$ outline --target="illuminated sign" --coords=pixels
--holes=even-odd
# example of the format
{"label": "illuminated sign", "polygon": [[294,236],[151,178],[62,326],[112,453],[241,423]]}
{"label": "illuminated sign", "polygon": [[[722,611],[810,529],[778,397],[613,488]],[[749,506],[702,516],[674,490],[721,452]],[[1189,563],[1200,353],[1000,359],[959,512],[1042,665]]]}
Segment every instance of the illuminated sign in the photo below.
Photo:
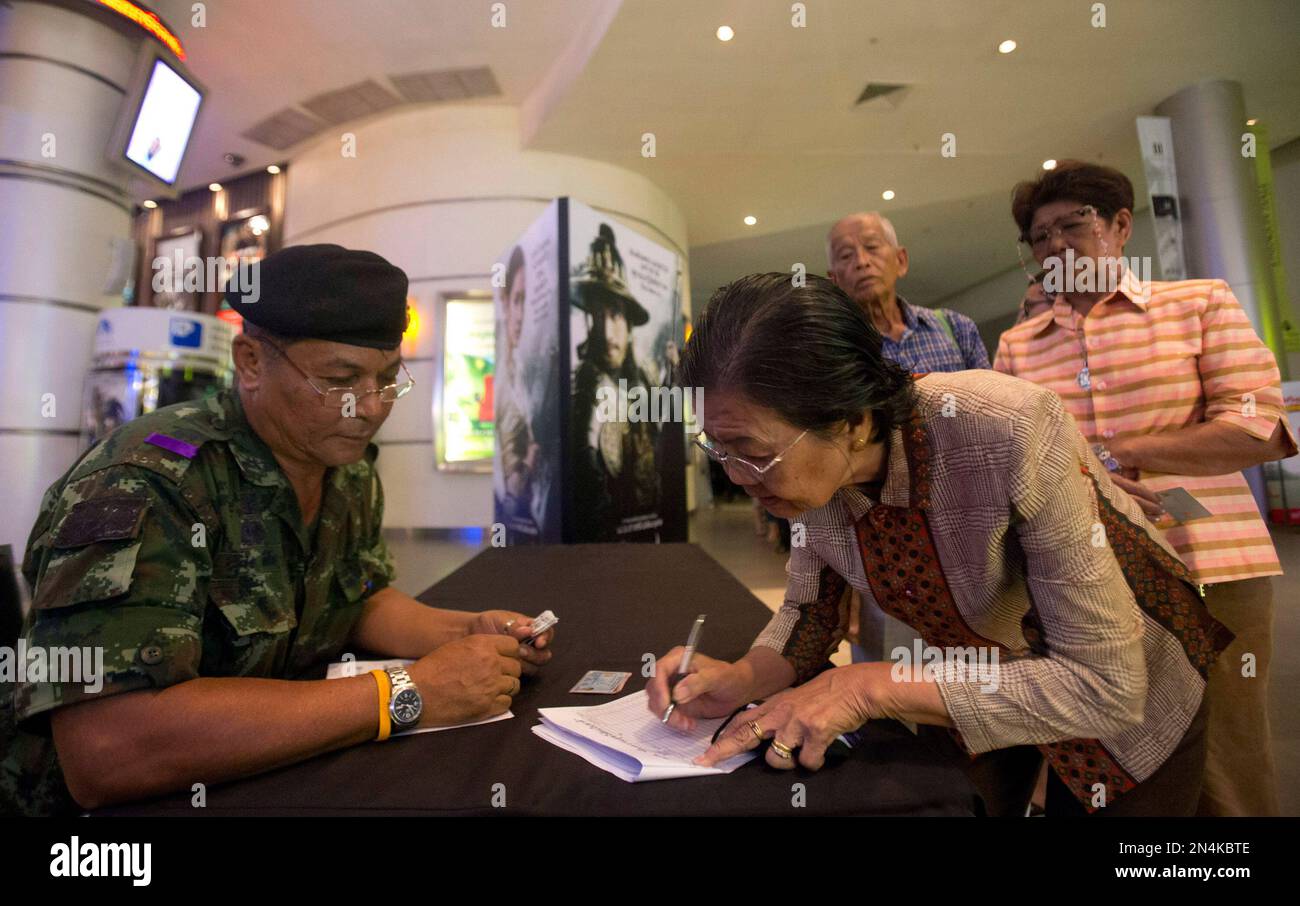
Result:
{"label": "illuminated sign", "polygon": [[439,415],[435,427],[438,437],[438,466],[461,463],[482,463],[490,466],[494,445],[492,392],[495,352],[495,330],[493,305],[490,299],[452,299],[446,301],[442,357],[441,398],[436,401]]}
{"label": "illuminated sign", "polygon": [[146,10],[128,0],[96,0],[100,5],[130,20],[148,32],[160,41],[179,59],[185,61],[186,54],[179,40],[161,21],[155,13]]}

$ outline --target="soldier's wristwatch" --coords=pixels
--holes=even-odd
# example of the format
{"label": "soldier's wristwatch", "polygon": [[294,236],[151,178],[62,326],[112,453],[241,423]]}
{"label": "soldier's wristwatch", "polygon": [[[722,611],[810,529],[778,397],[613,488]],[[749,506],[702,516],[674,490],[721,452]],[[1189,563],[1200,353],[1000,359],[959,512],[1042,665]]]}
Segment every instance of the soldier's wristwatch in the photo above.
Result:
{"label": "soldier's wristwatch", "polygon": [[422,713],[422,698],[418,689],[405,669],[401,667],[391,667],[386,670],[390,680],[391,688],[389,703],[389,712],[392,724],[392,732],[395,733],[416,728]]}

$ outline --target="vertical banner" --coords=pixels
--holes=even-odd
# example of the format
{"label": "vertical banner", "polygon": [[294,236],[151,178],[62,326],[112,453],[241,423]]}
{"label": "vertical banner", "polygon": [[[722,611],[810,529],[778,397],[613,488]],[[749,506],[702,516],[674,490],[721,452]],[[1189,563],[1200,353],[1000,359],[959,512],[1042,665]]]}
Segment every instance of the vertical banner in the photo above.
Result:
{"label": "vertical banner", "polygon": [[1266,241],[1277,310],[1276,321],[1280,324],[1281,338],[1266,338],[1281,367],[1285,369],[1286,353],[1300,352],[1300,324],[1296,319],[1289,295],[1280,242],[1270,154],[1265,125],[1256,121],[1245,128],[1255,137],[1254,174],[1264,224]]}
{"label": "vertical banner", "polygon": [[[1263,469],[1267,485],[1269,520],[1275,524],[1300,526],[1300,456],[1294,456],[1283,460],[1264,464]],[[1282,388],[1285,412],[1293,430],[1300,434],[1300,381],[1282,381]]]}
{"label": "vertical banner", "polygon": [[494,521],[505,526],[507,544],[561,542],[562,538],[561,402],[567,390],[567,373],[561,370],[560,316],[567,316],[567,306],[560,306],[561,279],[559,246],[561,203],[554,202],[503,254],[493,268],[495,312],[496,367],[491,386],[495,437],[494,470]]}
{"label": "vertical banner", "polygon": [[1154,231],[1161,278],[1167,281],[1186,279],[1186,273],[1181,226],[1179,220],[1178,191],[1170,121],[1169,117],[1143,116],[1136,119],[1137,127],[1154,226]]}
{"label": "vertical banner", "polygon": [[569,200],[567,205],[568,273],[568,359],[571,393],[568,409],[568,444],[566,502],[569,512],[567,542],[686,541],[684,422],[689,412],[682,389],[670,386],[680,340],[680,261],[672,250],[586,206]]}

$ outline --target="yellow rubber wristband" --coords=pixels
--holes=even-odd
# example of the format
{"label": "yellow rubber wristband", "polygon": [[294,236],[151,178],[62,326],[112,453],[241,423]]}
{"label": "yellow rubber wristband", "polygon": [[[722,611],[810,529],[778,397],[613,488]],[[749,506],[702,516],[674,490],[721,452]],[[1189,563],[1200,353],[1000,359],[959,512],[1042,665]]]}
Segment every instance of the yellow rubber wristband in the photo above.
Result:
{"label": "yellow rubber wristband", "polygon": [[379,726],[376,741],[385,741],[391,736],[391,720],[389,709],[391,690],[391,683],[387,671],[376,669],[369,672],[375,677],[378,686],[379,700]]}

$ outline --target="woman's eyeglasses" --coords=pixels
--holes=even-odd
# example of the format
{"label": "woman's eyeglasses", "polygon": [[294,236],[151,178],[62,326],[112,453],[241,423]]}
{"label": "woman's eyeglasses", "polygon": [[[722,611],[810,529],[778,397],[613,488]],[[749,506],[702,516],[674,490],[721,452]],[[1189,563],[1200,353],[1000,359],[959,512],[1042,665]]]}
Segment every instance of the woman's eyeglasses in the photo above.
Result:
{"label": "woman's eyeglasses", "polygon": [[730,462],[742,476],[746,476],[755,480],[760,479],[781,461],[788,452],[809,432],[806,428],[799,436],[775,456],[762,458],[759,462],[728,453],[717,441],[710,438],[703,432],[698,433],[691,439],[699,447],[713,460],[726,468]]}
{"label": "woman's eyeglasses", "polygon": [[[1073,244],[1089,236],[1101,236],[1097,209],[1090,204],[1056,218],[1050,223],[1032,230],[1020,236],[1017,245],[1017,250],[1023,271],[1030,276],[1029,260],[1040,260],[1045,257],[1050,249],[1052,240],[1057,234]],[[1036,282],[1031,275],[1030,282]]]}

